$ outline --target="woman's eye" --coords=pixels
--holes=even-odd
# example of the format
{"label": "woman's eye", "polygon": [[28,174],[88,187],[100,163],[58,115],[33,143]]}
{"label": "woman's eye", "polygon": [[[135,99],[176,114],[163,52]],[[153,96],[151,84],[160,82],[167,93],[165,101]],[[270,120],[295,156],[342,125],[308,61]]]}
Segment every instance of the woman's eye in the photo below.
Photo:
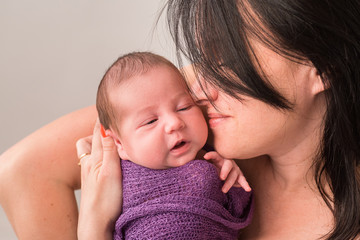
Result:
{"label": "woman's eye", "polygon": [[203,99],[201,100],[197,100],[195,101],[196,105],[201,106],[206,105],[207,104],[209,100],[205,99],[206,100]]}

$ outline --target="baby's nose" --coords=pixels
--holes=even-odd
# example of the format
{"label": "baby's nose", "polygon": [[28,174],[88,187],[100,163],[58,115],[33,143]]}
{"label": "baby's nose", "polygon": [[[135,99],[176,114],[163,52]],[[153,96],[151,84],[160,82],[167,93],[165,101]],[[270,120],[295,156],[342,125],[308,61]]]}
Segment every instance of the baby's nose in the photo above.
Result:
{"label": "baby's nose", "polygon": [[173,115],[168,117],[167,122],[166,120],[165,131],[167,133],[171,133],[178,130],[182,129],[185,125],[184,121],[178,116],[175,114]]}

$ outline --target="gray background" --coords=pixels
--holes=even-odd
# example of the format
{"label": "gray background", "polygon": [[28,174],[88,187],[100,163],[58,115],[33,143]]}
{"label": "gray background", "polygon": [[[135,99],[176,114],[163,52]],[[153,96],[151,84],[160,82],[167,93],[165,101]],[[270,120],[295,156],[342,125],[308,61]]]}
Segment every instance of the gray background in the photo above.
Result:
{"label": "gray background", "polygon": [[[65,114],[75,110],[95,103],[95,97],[98,83],[107,68],[119,55],[133,51],[149,50],[168,58],[174,62],[175,57],[173,44],[166,27],[164,17],[160,18],[159,24],[153,29],[160,10],[164,4],[165,0],[86,0],[38,0],[34,1],[18,0],[0,0],[0,109],[1,113],[0,132],[0,154],[23,138],[40,127]],[[17,239],[11,228],[1,207],[0,209],[0,239],[8,240]]]}

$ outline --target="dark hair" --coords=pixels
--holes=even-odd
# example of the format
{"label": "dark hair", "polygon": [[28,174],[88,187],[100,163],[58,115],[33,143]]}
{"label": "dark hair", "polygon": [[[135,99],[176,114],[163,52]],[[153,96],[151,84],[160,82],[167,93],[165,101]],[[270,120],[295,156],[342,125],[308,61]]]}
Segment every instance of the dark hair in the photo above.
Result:
{"label": "dark hair", "polygon": [[132,52],[119,57],[108,69],[104,75],[98,87],[96,103],[96,107],[98,112],[100,122],[106,130],[112,127],[119,133],[116,123],[116,112],[108,97],[108,92],[110,88],[114,88],[124,81],[132,77],[137,76],[144,74],[148,71],[153,67],[157,66],[162,65],[168,66],[172,68],[176,71],[178,71],[176,67],[169,61],[163,57],[149,52]]}
{"label": "dark hair", "polygon": [[[292,104],[275,90],[257,67],[259,64],[248,40],[250,35],[258,40],[277,53],[295,62],[302,63],[309,59],[317,70],[326,86],[327,111],[324,118],[324,131],[318,157],[315,162],[315,179],[322,197],[334,215],[335,225],[331,232],[327,235],[328,239],[354,239],[360,232],[360,181],[359,172],[360,148],[360,1],[356,0],[295,0],[191,0],[170,0],[167,5],[168,22],[175,42],[179,61],[184,56],[194,63],[195,69],[203,75],[209,84],[240,100],[239,94],[247,95],[284,110],[292,110]],[[325,178],[330,187],[331,193],[325,191]]]}

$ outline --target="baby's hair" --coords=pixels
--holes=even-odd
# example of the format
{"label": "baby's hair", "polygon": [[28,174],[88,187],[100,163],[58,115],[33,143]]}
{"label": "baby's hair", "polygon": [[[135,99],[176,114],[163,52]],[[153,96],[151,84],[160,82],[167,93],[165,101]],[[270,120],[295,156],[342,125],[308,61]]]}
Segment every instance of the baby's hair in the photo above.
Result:
{"label": "baby's hair", "polygon": [[96,106],[98,113],[100,122],[104,127],[106,129],[110,129],[111,126],[119,135],[116,123],[116,112],[112,104],[109,99],[108,94],[109,89],[116,87],[125,80],[144,74],[152,68],[157,66],[164,65],[173,68],[176,72],[178,70],[171,62],[163,57],[150,52],[133,52],[121,56],[110,66],[104,75],[99,85],[97,93]]}

